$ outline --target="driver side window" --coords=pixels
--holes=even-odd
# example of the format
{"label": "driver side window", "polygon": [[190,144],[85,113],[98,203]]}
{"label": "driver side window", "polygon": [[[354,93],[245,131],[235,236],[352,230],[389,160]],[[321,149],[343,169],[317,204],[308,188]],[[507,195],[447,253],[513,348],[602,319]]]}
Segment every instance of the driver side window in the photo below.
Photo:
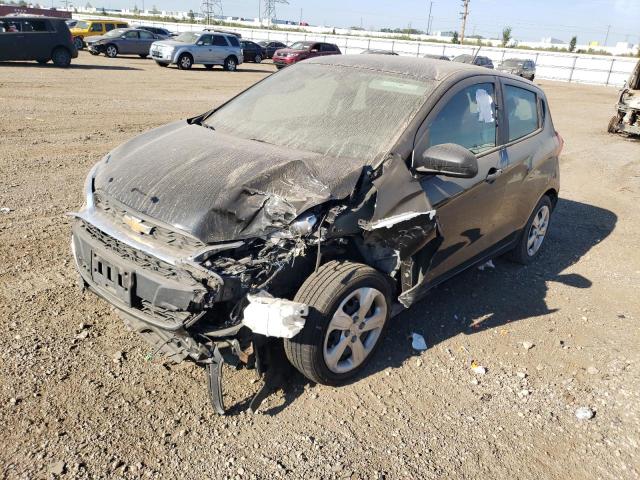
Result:
{"label": "driver side window", "polygon": [[439,112],[428,127],[428,141],[425,148],[435,145],[450,143],[458,144],[477,154],[495,147],[497,130],[496,124],[495,92],[493,83],[483,83],[470,86],[455,94]]}

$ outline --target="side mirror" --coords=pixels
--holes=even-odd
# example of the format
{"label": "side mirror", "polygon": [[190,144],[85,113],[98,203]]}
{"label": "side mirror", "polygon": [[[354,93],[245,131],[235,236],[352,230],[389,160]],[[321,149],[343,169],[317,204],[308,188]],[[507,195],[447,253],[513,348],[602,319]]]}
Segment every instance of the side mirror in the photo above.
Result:
{"label": "side mirror", "polygon": [[461,178],[472,178],[476,176],[478,172],[478,165],[476,156],[469,150],[459,145],[450,143],[432,146],[423,153],[421,157],[415,158],[413,167],[416,172],[433,174]]}
{"label": "side mirror", "polygon": [[199,41],[195,44],[198,46],[200,46],[204,45],[204,41]]}

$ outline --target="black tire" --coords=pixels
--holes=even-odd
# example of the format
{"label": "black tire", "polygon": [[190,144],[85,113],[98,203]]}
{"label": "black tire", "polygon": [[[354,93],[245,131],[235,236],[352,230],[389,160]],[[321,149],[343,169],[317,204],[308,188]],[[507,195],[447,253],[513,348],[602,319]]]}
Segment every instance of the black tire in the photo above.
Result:
{"label": "black tire", "polygon": [[156,64],[161,67],[168,67],[168,64],[166,63],[156,61]]}
{"label": "black tire", "polygon": [[49,59],[38,59],[37,62],[38,63],[43,65],[48,63],[49,61]]}
{"label": "black tire", "polygon": [[237,70],[237,58],[234,56],[230,56],[226,58],[224,62],[224,66],[223,66],[225,71],[230,71],[232,72]]}
{"label": "black tire", "polygon": [[530,79],[532,82],[534,80],[535,76],[536,75],[532,75]]}
{"label": "black tire", "polygon": [[619,121],[617,115],[614,115],[610,120],[607,129],[608,133],[617,133],[618,131],[618,125]]}
{"label": "black tire", "polygon": [[[530,264],[540,253],[542,244],[547,235],[553,209],[553,204],[549,196],[545,195],[539,201],[521,233],[517,243],[513,250],[506,255],[511,261],[525,265]],[[528,245],[532,233],[533,224],[537,217],[545,207],[548,211],[548,218],[542,239],[535,251],[532,254]]]}
{"label": "black tire", "polygon": [[146,59],[148,56],[148,54],[139,54],[139,57],[143,59]]}
{"label": "black tire", "polygon": [[71,55],[67,48],[59,47],[54,50],[52,54],[52,58],[54,65],[59,67],[66,68],[70,66],[71,62]]}
{"label": "black tire", "polygon": [[193,64],[193,57],[189,54],[183,54],[179,56],[177,64],[179,69],[184,70],[188,70],[192,68]]}
{"label": "black tire", "polygon": [[116,58],[118,54],[118,49],[116,45],[112,44],[108,44],[105,48],[104,52],[107,57],[112,58]]}
{"label": "black tire", "polygon": [[262,61],[262,56],[259,54],[257,54],[254,58],[254,62],[260,64]]}
{"label": "black tire", "polygon": [[75,37],[73,41],[74,41],[74,44],[77,50],[82,50],[84,47],[84,42],[82,37]]}
{"label": "black tire", "polygon": [[215,67],[214,66],[213,64],[206,64],[204,65],[205,69],[210,70],[211,70]]}
{"label": "black tire", "polygon": [[[379,272],[368,266],[359,263],[330,261],[308,277],[295,296],[294,300],[309,305],[309,312],[303,330],[293,338],[284,340],[285,351],[290,363],[306,377],[313,382],[329,385],[340,385],[360,373],[373,356],[380,343],[389,320],[391,291],[390,282]],[[361,345],[367,343],[369,335],[374,334],[371,338],[373,344],[361,363],[345,373],[332,371],[327,364],[324,353],[325,345],[325,337],[329,342],[333,333],[341,331],[336,329],[329,331],[329,325],[341,303],[359,289],[368,287],[374,288],[385,300],[384,322],[379,330],[362,333],[359,341]],[[341,360],[355,339],[343,331],[338,340],[345,339],[346,347],[340,350]],[[355,319],[352,326],[355,329],[364,325],[365,319]],[[382,300],[378,294],[377,299]]]}

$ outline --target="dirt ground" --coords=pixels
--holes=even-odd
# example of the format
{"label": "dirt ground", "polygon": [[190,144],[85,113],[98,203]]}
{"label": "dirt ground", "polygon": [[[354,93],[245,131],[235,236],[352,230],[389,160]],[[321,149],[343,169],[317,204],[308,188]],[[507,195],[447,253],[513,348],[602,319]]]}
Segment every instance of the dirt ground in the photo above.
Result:
{"label": "dirt ground", "polygon": [[[239,72],[163,69],[146,59],[93,57],[83,52],[69,71],[31,63],[0,64],[0,212],[0,460],[2,478],[84,477],[295,478],[635,479],[640,477],[640,166],[640,142],[605,133],[617,94],[616,89],[540,81],[549,98],[554,123],[566,142],[561,161],[561,197],[541,258],[528,268],[495,258],[495,269],[471,269],[433,291],[426,300],[396,317],[380,351],[363,376],[342,389],[313,385],[295,373],[288,388],[270,397],[256,416],[241,408],[228,417],[218,417],[209,405],[202,370],[191,364],[165,366],[161,358],[149,358],[150,348],[124,325],[107,303],[78,289],[69,250],[70,222],[64,213],[81,207],[83,181],[91,165],[117,145],[150,128],[208,110],[276,69],[271,65],[244,64]],[[259,386],[252,371],[242,370],[228,374],[229,403],[239,402],[242,408]],[[413,331],[424,335],[429,349],[416,355],[408,338]],[[575,410],[587,406],[596,414],[591,420],[578,420]],[[484,376],[470,370],[472,359],[487,368]]]}

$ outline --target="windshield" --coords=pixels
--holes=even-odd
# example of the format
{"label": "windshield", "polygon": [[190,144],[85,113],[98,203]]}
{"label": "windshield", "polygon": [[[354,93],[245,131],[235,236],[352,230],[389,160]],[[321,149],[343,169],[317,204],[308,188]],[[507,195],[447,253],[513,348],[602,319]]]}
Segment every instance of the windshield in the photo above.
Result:
{"label": "windshield", "polygon": [[87,22],[83,21],[79,21],[75,24],[74,28],[81,29],[87,29],[89,25],[88,24]]}
{"label": "windshield", "polygon": [[467,63],[471,63],[473,59],[474,58],[470,55],[461,55],[456,57],[452,60],[455,62]]}
{"label": "windshield", "polygon": [[104,35],[107,37],[118,37],[125,33],[128,30],[124,29],[114,29]]}
{"label": "windshield", "polygon": [[238,137],[318,153],[326,156],[359,158],[372,162],[380,156],[386,154],[425,101],[434,86],[433,82],[416,80],[405,76],[332,65],[299,64],[270,77],[241,94],[208,118],[205,124],[221,132]]}
{"label": "windshield", "polygon": [[304,50],[308,48],[312,43],[310,42],[296,42],[291,45],[290,49],[299,50]]}
{"label": "windshield", "polygon": [[200,36],[200,33],[189,32],[185,32],[174,38],[175,41],[192,44],[196,42]]}
{"label": "windshield", "polygon": [[502,64],[503,66],[510,67],[522,67],[525,61],[513,59],[506,59]]}

